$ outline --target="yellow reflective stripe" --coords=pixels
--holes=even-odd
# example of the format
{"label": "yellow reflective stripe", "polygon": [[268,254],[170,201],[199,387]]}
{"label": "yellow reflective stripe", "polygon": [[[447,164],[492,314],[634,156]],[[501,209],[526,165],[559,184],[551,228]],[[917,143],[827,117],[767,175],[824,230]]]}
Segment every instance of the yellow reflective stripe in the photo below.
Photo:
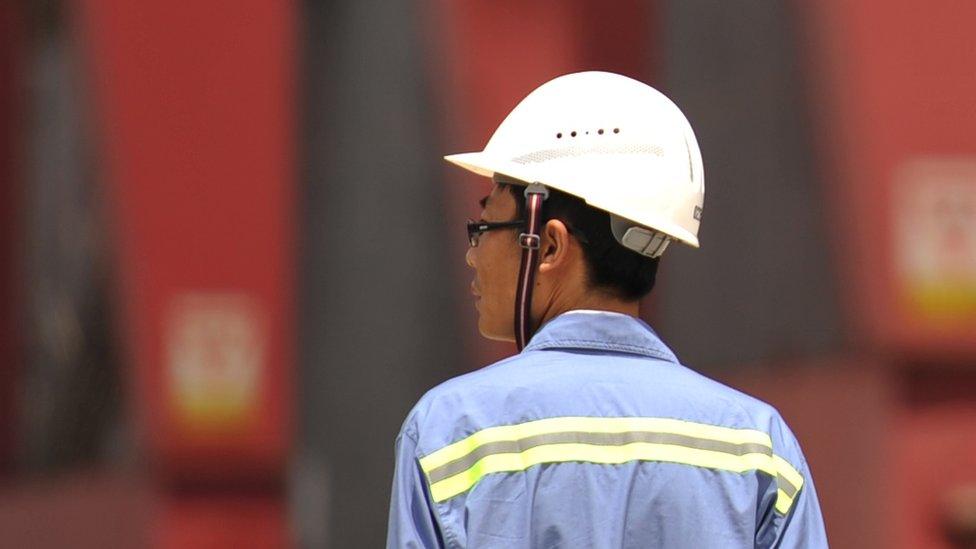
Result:
{"label": "yellow reflective stripe", "polygon": [[777,497],[775,507],[777,511],[784,515],[788,513],[793,503],[794,498],[789,496],[786,492],[781,489],[777,489]]}
{"label": "yellow reflective stripe", "polygon": [[431,485],[431,494],[435,502],[440,502],[467,491],[485,475],[500,472],[518,472],[538,464],[576,461],[600,464],[619,464],[637,460],[669,462],[741,473],[753,470],[761,470],[775,477],[771,456],[757,453],[738,456],[726,453],[677,446],[645,443],[634,443],[621,446],[599,446],[583,444],[557,444],[534,447],[520,453],[495,454],[484,457],[468,470]]}
{"label": "yellow reflective stripe", "polygon": [[776,472],[783,476],[791,484],[795,487],[797,492],[801,489],[804,482],[803,476],[787,461],[778,455],[773,455],[773,461],[775,466]]}
{"label": "yellow reflective stripe", "polygon": [[787,494],[781,487],[777,492],[776,510],[785,515],[788,513],[796,496],[802,488],[804,483],[804,478],[788,461],[777,455],[773,455],[772,458],[776,473],[787,480],[795,489],[793,496]]}
{"label": "yellow reflective stripe", "polygon": [[[753,470],[761,471],[771,476],[777,485],[776,510],[784,514],[788,513],[804,482],[803,476],[788,461],[772,453],[772,444],[769,435],[759,430],[730,428],[667,418],[640,418],[558,417],[511,425],[487,428],[421,458],[420,464],[428,478],[433,499],[440,502],[469,490],[485,475],[500,472],[518,472],[538,464],[576,461],[603,464],[618,464],[636,460],[669,462],[740,473]],[[624,444],[587,443],[587,433],[602,434],[646,433],[676,435],[694,438],[689,443],[631,442]],[[532,443],[542,443],[519,452],[505,451],[519,448],[518,444],[497,444],[521,441],[527,445],[530,438],[569,432],[571,438],[583,435],[582,442],[545,442],[536,438]],[[727,450],[708,441],[740,446]],[[488,455],[479,457],[478,450]]]}
{"label": "yellow reflective stripe", "polygon": [[420,464],[425,473],[463,457],[482,445],[493,442],[517,440],[533,436],[557,432],[570,432],[619,433],[631,431],[644,431],[677,434],[736,444],[755,443],[771,448],[772,444],[769,435],[761,431],[750,429],[738,429],[667,418],[601,417],[556,417],[519,424],[493,427],[476,432],[468,437],[434,452],[420,459]]}

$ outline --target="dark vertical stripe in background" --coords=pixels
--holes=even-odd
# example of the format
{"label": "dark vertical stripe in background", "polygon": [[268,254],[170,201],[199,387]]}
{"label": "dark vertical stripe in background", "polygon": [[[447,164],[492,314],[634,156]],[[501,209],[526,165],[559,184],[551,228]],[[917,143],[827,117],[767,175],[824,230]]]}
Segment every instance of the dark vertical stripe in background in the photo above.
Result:
{"label": "dark vertical stripe in background", "polygon": [[[304,3],[303,223],[301,300],[301,397],[300,454],[295,481],[296,497],[320,501],[298,516],[302,546],[377,547],[384,545],[395,434],[410,407],[427,388],[461,371],[450,265],[464,260],[444,254],[446,233],[462,229],[446,225],[442,197],[441,147],[436,141],[418,29],[421,18],[415,2],[334,1]],[[326,514],[316,518],[314,508]],[[336,494],[331,501],[322,494]]]}
{"label": "dark vertical stripe in background", "polygon": [[17,376],[20,372],[21,347],[19,341],[21,335],[18,329],[21,301],[17,296],[16,287],[19,281],[17,250],[17,239],[21,237],[17,225],[20,219],[16,214],[22,193],[17,162],[23,152],[17,149],[20,143],[18,136],[23,121],[17,116],[21,111],[21,81],[20,77],[23,33],[20,2],[4,2],[0,7],[0,303],[4,304],[0,312],[0,478],[6,478],[12,464],[14,439],[13,427],[16,423],[14,397],[16,389]]}
{"label": "dark vertical stripe in background", "polygon": [[680,0],[663,3],[665,89],[689,118],[699,140],[704,160],[706,192],[699,251],[673,245],[662,262],[661,291],[657,298],[660,331],[684,362],[696,368],[717,369],[756,360],[810,356],[839,350],[842,343],[832,251],[828,247],[823,211],[824,191],[815,168],[802,71],[798,57],[797,26],[788,2],[718,2]]}

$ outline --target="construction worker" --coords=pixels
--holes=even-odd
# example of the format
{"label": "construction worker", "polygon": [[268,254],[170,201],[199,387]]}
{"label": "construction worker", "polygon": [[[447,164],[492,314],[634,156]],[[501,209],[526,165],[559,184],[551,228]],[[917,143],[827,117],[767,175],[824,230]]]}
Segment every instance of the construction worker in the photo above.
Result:
{"label": "construction worker", "polygon": [[651,328],[638,318],[638,301],[652,289],[660,256],[673,240],[696,247],[704,193],[701,155],[689,122],[669,99],[644,83],[603,71],[560,76],[533,91],[503,121],[483,151],[449,156],[446,160],[494,180],[494,187],[482,203],[482,219],[467,223],[470,246],[466,260],[475,273],[472,285],[482,335],[515,342],[520,352],[506,360],[448,381],[429,391],[410,412],[396,441],[396,467],[389,520],[388,547],[644,548],[827,547],[823,522],[809,469],[796,439],[773,407],[684,368]]}

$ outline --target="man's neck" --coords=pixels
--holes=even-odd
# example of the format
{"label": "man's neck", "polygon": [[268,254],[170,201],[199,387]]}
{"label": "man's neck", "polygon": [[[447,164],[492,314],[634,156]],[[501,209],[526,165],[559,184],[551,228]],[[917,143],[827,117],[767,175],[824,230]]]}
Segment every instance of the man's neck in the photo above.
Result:
{"label": "man's neck", "polygon": [[639,301],[624,301],[597,290],[592,290],[571,296],[563,295],[555,295],[548,303],[541,315],[539,326],[566,312],[574,310],[588,310],[614,312],[635,317],[639,316]]}

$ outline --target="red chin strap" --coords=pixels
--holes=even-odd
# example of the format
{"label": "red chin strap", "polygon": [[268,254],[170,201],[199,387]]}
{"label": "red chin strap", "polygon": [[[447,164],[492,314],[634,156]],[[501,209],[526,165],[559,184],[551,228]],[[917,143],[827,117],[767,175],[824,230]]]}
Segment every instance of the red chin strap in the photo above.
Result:
{"label": "red chin strap", "polygon": [[535,274],[539,261],[540,247],[540,230],[543,203],[548,197],[548,188],[538,183],[534,183],[527,186],[524,192],[526,203],[526,231],[520,234],[518,238],[519,245],[523,248],[516,292],[514,325],[516,343],[518,351],[522,350],[535,331],[532,325],[531,312],[532,292],[534,284]]}

